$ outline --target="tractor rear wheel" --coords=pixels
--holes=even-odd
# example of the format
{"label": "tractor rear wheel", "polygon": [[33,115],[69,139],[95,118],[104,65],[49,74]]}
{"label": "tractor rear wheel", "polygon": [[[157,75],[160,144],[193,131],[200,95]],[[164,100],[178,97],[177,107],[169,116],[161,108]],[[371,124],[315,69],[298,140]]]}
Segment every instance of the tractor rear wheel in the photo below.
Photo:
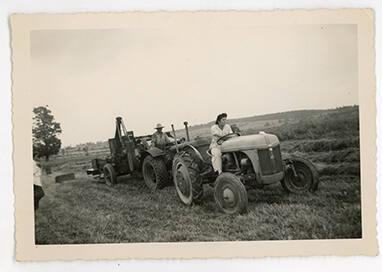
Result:
{"label": "tractor rear wheel", "polygon": [[285,191],[293,193],[299,193],[297,194],[305,193],[309,191],[314,192],[318,187],[319,180],[319,176],[317,171],[313,164],[309,161],[305,159],[301,158],[291,158],[286,161],[285,175],[281,183]]}
{"label": "tractor rear wheel", "polygon": [[104,165],[103,169],[104,177],[105,181],[108,186],[112,186],[117,183],[117,177],[116,172],[112,164],[108,163]]}
{"label": "tractor rear wheel", "polygon": [[189,153],[185,152],[178,154],[174,157],[172,169],[174,183],[178,196],[182,203],[189,206],[193,203],[200,203],[203,196],[203,187],[202,180],[199,174],[197,159],[193,158]]}
{"label": "tractor rear wheel", "polygon": [[164,188],[167,184],[170,179],[165,163],[161,157],[155,158],[150,155],[147,155],[144,159],[142,166],[142,172],[144,180],[148,188],[153,191]]}
{"label": "tractor rear wheel", "polygon": [[215,200],[220,210],[225,213],[230,214],[234,214],[238,213],[241,214],[247,212],[248,201],[247,192],[245,187],[241,181],[239,177],[231,173],[221,173],[217,178],[215,182],[214,191]]}

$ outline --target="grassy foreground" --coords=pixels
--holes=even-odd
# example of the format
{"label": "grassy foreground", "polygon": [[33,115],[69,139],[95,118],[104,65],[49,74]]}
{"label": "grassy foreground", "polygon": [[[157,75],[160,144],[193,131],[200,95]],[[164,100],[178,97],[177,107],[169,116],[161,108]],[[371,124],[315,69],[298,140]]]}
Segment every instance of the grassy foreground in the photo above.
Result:
{"label": "grassy foreground", "polygon": [[187,207],[179,203],[173,185],[153,194],[144,186],[143,181],[126,177],[119,179],[120,183],[111,188],[98,181],[83,177],[61,184],[54,184],[51,178],[45,177],[46,197],[41,201],[41,205],[36,215],[36,244],[110,243],[131,242],[210,241],[261,240],[310,239],[361,238],[361,214],[359,194],[360,186],[359,179],[353,176],[324,176],[318,192],[302,196],[285,194],[279,184],[259,190],[249,191],[249,212],[245,215],[230,216],[218,212],[213,197],[213,190],[207,186],[203,204],[199,206]]}

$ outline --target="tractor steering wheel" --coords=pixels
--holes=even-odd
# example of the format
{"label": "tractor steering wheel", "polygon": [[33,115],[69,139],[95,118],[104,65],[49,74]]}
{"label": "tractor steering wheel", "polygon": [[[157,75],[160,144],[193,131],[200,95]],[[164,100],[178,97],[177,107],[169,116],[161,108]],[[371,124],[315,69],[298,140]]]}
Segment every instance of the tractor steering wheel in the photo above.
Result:
{"label": "tractor steering wheel", "polygon": [[240,134],[236,132],[232,133],[230,133],[225,135],[221,137],[217,140],[217,144],[220,145],[225,141],[231,138],[235,137],[240,136]]}

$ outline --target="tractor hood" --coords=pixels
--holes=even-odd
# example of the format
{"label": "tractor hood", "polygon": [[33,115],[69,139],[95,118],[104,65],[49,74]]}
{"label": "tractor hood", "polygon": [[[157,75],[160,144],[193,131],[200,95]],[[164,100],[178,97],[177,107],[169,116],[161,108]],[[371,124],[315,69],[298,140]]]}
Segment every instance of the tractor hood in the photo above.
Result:
{"label": "tractor hood", "polygon": [[230,152],[246,150],[255,149],[262,149],[266,148],[273,147],[279,144],[279,141],[276,135],[268,134],[264,133],[263,131],[258,134],[241,136],[229,139],[222,143],[221,147],[223,152]]}

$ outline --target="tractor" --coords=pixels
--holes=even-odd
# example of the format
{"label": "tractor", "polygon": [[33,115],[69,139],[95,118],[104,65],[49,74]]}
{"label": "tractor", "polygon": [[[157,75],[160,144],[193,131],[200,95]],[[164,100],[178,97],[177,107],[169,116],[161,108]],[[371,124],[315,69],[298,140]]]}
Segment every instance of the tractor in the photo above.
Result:
{"label": "tractor", "polygon": [[[155,147],[150,147],[148,142],[151,140],[151,135],[140,136],[136,137],[132,131],[127,131],[124,123],[121,117],[117,117],[115,133],[114,137],[108,140],[110,152],[110,156],[103,159],[97,158],[92,160],[92,168],[87,170],[87,174],[99,177],[104,179],[107,185],[112,186],[117,183],[117,177],[128,174],[140,177],[143,175],[144,180],[148,188],[153,191],[163,188],[171,182],[171,174],[172,160],[176,152],[170,149],[170,145],[163,150]],[[166,132],[169,137],[173,137],[170,133]]]}
{"label": "tractor", "polygon": [[300,194],[316,191],[319,181],[318,172],[311,162],[303,158],[296,157],[282,158],[279,141],[276,135],[261,132],[257,134],[241,136],[238,131],[221,137],[217,142],[221,145],[223,168],[223,172],[219,175],[213,170],[211,162],[211,154],[209,148],[210,141],[196,140],[177,145],[177,152],[173,159],[172,168],[173,181],[180,201],[186,205],[202,202],[204,184],[209,184],[214,187],[214,197],[218,207],[223,212],[229,214],[243,213],[247,211],[248,199],[246,190],[257,188],[280,182],[286,192]]}

